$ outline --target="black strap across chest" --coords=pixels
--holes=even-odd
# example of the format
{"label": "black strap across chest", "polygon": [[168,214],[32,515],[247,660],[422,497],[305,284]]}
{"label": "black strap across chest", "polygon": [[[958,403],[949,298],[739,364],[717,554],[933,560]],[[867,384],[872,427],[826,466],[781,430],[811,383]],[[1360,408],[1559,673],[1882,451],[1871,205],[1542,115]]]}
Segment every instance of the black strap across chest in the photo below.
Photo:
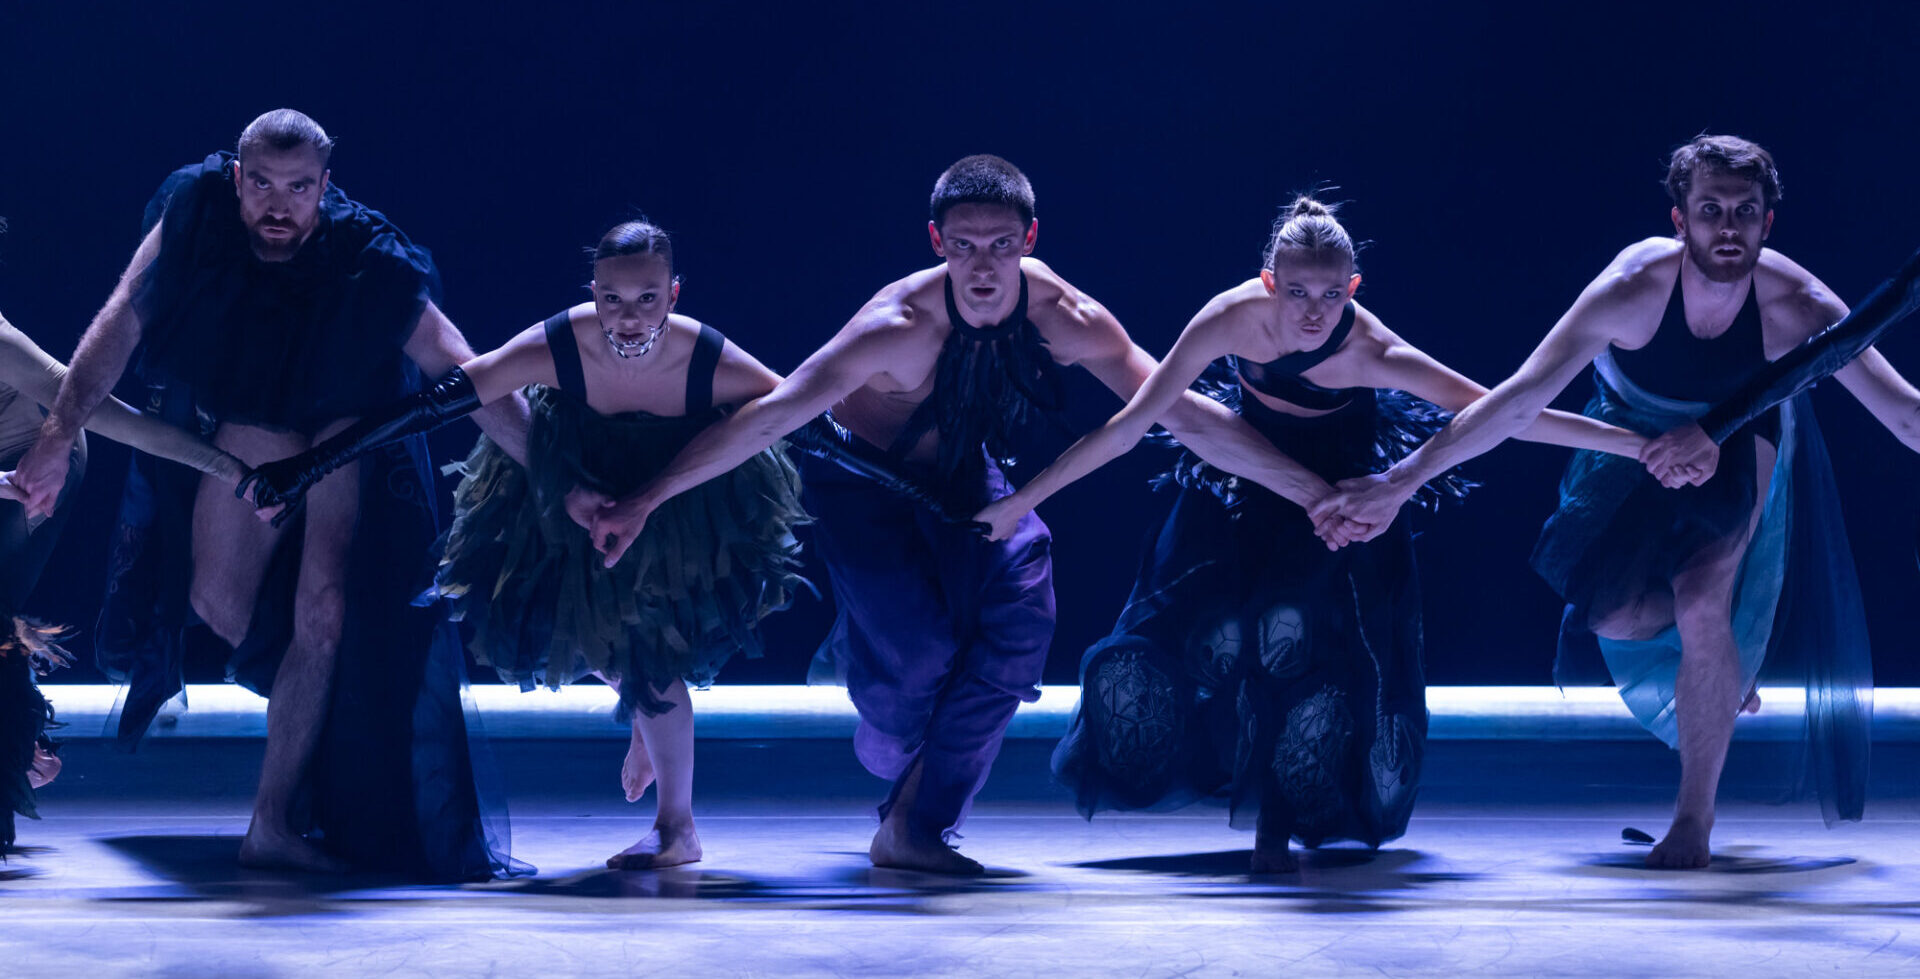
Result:
{"label": "black strap across chest", "polygon": [[1296,351],[1263,363],[1248,362],[1236,357],[1230,360],[1243,385],[1265,395],[1311,410],[1329,410],[1343,406],[1352,397],[1347,390],[1322,387],[1304,379],[1301,374],[1325,361],[1338,351],[1352,330],[1356,314],[1354,305],[1349,302],[1335,328],[1324,342],[1312,350]]}
{"label": "black strap across chest", "polygon": [[[1010,314],[998,324],[985,327],[976,327],[966,322],[957,308],[951,276],[943,278],[945,304],[952,331],[943,349],[942,358],[948,357],[947,348],[969,344],[988,344],[1009,338],[1027,323],[1028,283],[1023,272],[1020,277],[1020,289],[1016,305]],[[943,407],[942,398],[953,397],[953,392],[942,390],[936,379],[936,387],[914,410],[887,450],[892,457],[904,458],[928,432],[936,428]],[[989,406],[973,406],[978,410],[989,410]]]}
{"label": "black strap across chest", "polygon": [[572,329],[569,311],[564,310],[548,318],[543,324],[547,342],[555,367],[556,379],[561,390],[584,402],[586,397],[586,386],[583,367],[576,338]]}
{"label": "black strap across chest", "polygon": [[[692,415],[707,411],[713,404],[713,379],[724,349],[725,337],[719,330],[701,322],[689,364],[685,390],[685,414]],[[556,378],[560,389],[583,403],[587,403],[587,388],[580,351],[571,323],[570,311],[563,310],[544,321],[543,325],[548,346],[554,361]]]}
{"label": "black strap across chest", "polygon": [[685,409],[687,415],[694,415],[704,412],[713,406],[713,379],[724,348],[725,338],[717,329],[701,323],[686,382]]}

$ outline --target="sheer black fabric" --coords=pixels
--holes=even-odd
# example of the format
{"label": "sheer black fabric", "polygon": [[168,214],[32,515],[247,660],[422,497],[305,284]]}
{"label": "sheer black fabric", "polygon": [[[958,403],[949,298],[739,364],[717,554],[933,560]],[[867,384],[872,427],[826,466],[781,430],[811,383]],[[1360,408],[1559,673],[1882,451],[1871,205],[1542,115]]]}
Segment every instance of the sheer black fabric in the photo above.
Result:
{"label": "sheer black fabric", "polygon": [[[1403,834],[1417,792],[1426,736],[1420,594],[1407,512],[1378,539],[1329,553],[1300,509],[1259,487],[1210,477],[1205,466],[1186,458],[1169,481],[1179,483],[1172,509],[1155,530],[1132,593],[1111,635],[1089,649],[1082,661],[1082,706],[1053,757],[1054,772],[1073,792],[1084,816],[1103,809],[1169,809],[1210,797],[1229,803],[1233,825],[1252,829],[1264,807],[1279,807],[1271,817],[1307,846],[1347,838],[1375,846]],[[1447,414],[1398,392],[1354,389],[1346,406],[1331,414],[1307,419],[1272,411],[1250,397],[1240,402],[1242,415],[1284,452],[1329,481],[1381,471],[1444,424]]]}
{"label": "sheer black fabric", "polygon": [[375,409],[410,389],[402,348],[439,282],[431,258],[379,212],[364,208],[330,185],[322,198],[318,226],[290,261],[266,262],[256,257],[238,209],[229,154],[219,153],[170,175],[148,205],[144,231],[160,224],[160,251],[135,291],[134,304],[144,327],[134,361],[136,373],[145,380],[192,387],[200,409],[219,419],[313,434],[328,423]]}
{"label": "sheer black fabric", "polygon": [[[166,422],[206,434],[226,420],[311,432],[337,419],[372,411],[425,382],[401,349],[436,279],[430,261],[383,218],[329,189],[321,227],[285,268],[271,268],[251,256],[222,154],[171,175],[148,208],[149,224],[164,219],[162,249],[135,298],[148,329],[134,368],[152,396],[135,399]],[[506,815],[476,718],[463,708],[464,658],[456,631],[438,612],[409,605],[430,580],[430,551],[440,524],[424,438],[414,436],[364,455],[359,465],[359,518],[347,560],[345,614],[325,720],[299,796],[299,823],[319,845],[357,867],[424,880],[471,880],[532,870],[509,858]],[[100,667],[127,687],[110,726],[124,747],[136,746],[164,702],[183,691],[191,570],[191,516],[200,473],[136,451],[126,481],[96,641]],[[249,633],[228,662],[228,679],[268,696],[292,632],[304,519],[295,517],[264,574]]]}
{"label": "sheer black fabric", "polygon": [[[1761,513],[1735,582],[1732,624],[1746,683],[1801,688],[1805,695],[1802,783],[1819,798],[1827,822],[1859,819],[1864,807],[1872,696],[1871,657],[1858,585],[1826,449],[1810,405],[1803,394],[1781,405],[1772,421],[1763,414],[1727,438],[1715,476],[1705,486],[1666,491],[1633,459],[1585,451],[1577,453],[1562,481],[1560,506],[1544,528],[1533,553],[1532,566],[1569,602],[1555,671],[1561,683],[1578,683],[1609,676],[1641,724],[1670,745],[1678,743],[1673,700],[1680,654],[1678,630],[1670,626],[1645,641],[1594,638],[1588,624],[1669,585],[1674,571],[1700,548],[1740,528],[1760,505]],[[1597,390],[1585,413],[1651,436],[1698,417],[1707,405],[1668,400],[1643,391],[1604,355],[1596,364]],[[1756,498],[1755,439],[1777,433],[1778,443],[1765,500]]]}

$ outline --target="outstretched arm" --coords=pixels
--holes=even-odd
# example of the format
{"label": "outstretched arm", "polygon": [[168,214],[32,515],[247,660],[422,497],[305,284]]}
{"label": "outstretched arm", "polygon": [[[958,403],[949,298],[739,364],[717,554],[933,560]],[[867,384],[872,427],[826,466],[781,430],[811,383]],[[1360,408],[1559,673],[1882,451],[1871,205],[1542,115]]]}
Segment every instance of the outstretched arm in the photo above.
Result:
{"label": "outstretched arm", "polygon": [[1512,377],[1464,407],[1441,432],[1383,474],[1343,482],[1338,490],[1312,508],[1316,522],[1335,513],[1373,528],[1370,537],[1387,527],[1400,508],[1423,484],[1464,461],[1475,457],[1534,424],[1547,405],[1613,338],[1611,325],[1620,309],[1647,288],[1645,278],[1628,258],[1631,250],[1620,257],[1584,291]]}
{"label": "outstretched arm", "polygon": [[518,393],[520,387],[537,379],[542,363],[549,374],[552,370],[550,355],[545,354],[543,334],[536,340],[533,330],[525,331],[505,346],[481,359],[476,357],[462,334],[436,305],[428,301],[404,349],[407,355],[428,377],[437,377],[459,364],[473,367],[466,371],[481,406],[474,414],[475,423],[512,459],[525,465],[530,412],[525,398]]}
{"label": "outstretched arm", "polygon": [[1325,482],[1278,451],[1231,410],[1188,389],[1213,360],[1231,351],[1230,329],[1217,300],[1193,319],[1160,365],[1130,341],[1112,317],[1096,306],[1082,327],[1084,353],[1077,361],[1128,403],[1104,425],[1082,437],[1019,491],[982,509],[975,519],[989,526],[992,539],[1006,538],[1024,515],[1053,494],[1132,448],[1159,421],[1197,454],[1219,468],[1253,480],[1304,506],[1330,489]]}
{"label": "outstretched arm", "polygon": [[[1371,386],[1402,389],[1457,414],[1489,393],[1485,388],[1395,337],[1380,355],[1378,363],[1378,383]],[[1512,436],[1522,440],[1604,452],[1637,459],[1647,440],[1644,436],[1583,415],[1547,408]]]}
{"label": "outstretched arm", "polygon": [[1756,373],[1739,391],[1711,409],[1696,422],[1680,426],[1654,439],[1643,457],[1655,473],[1681,464],[1711,469],[1718,457],[1718,444],[1758,415],[1832,374],[1903,444],[1920,452],[1920,394],[1870,345],[1920,307],[1920,255],[1917,251],[1894,276],[1880,284],[1852,311],[1805,269],[1773,252],[1762,255],[1769,268],[1787,276],[1792,287],[1771,309],[1785,332],[1799,343]]}
{"label": "outstretched arm", "polygon": [[[108,397],[85,419],[84,428],[156,456],[178,462],[236,485],[246,469],[238,460],[190,432],[145,415],[115,398]],[[43,406],[54,404],[67,370],[28,337],[0,316],[0,382]]]}
{"label": "outstretched arm", "polygon": [[[1755,375],[1740,391],[1700,418],[1700,425],[1716,443],[1772,406],[1792,397],[1861,357],[1884,333],[1920,308],[1920,252],[1916,252],[1894,276],[1878,285],[1852,312],[1809,273],[1790,303],[1798,310],[1807,339]],[[1853,393],[1910,448],[1911,415],[1886,418],[1873,408],[1877,401],[1897,410],[1911,388],[1875,353],[1878,364],[1868,364],[1855,378],[1866,383]]]}
{"label": "outstretched arm", "polygon": [[13,479],[26,498],[28,512],[50,516],[67,474],[70,450],[84,423],[119,380],[142,333],[142,325],[133,307],[133,296],[160,249],[161,225],[156,225],[145,237],[107,301],[83,335],[36,442],[21,460]]}
{"label": "outstretched arm", "polygon": [[476,411],[483,428],[515,461],[524,465],[529,414],[519,388],[531,382],[553,383],[551,358],[545,350],[544,333],[538,326],[523,332],[499,350],[475,358],[458,331],[431,302],[424,309],[404,350],[417,366],[438,376],[423,389],[402,397],[355,420],[351,425],[298,455],[261,464],[245,477],[238,492],[250,493],[263,518],[271,518],[276,525],[288,518],[312,485],[340,467],[374,449],[433,429]]}
{"label": "outstretched arm", "polygon": [[751,400],[730,416],[710,426],[693,438],[655,479],[638,492],[607,507],[595,523],[593,535],[608,568],[616,564],[639,535],[652,511],[669,499],[733,469],[843,399],[862,384],[882,373],[910,348],[914,335],[913,310],[890,300],[875,299],[825,345],[764,396]]}

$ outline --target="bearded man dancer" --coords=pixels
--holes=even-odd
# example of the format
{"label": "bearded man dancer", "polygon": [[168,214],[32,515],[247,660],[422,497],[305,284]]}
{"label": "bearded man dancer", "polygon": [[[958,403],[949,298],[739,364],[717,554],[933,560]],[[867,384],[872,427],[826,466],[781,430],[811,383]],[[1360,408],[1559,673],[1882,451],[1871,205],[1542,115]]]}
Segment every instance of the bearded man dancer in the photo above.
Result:
{"label": "bearded man dancer", "polygon": [[[1057,366],[1080,364],[1123,399],[1132,396],[1155,365],[1104,308],[1031,255],[1037,235],[1032,187],[1021,171],[999,157],[978,154],[955,163],[935,183],[928,227],[932,248],[945,261],[888,285],[777,388],[696,437],[648,488],[605,507],[594,529],[615,561],[659,503],[737,465],[828,409],[870,455],[885,451],[913,482],[932,487],[945,511],[966,515],[1011,491],[999,465],[1023,423],[1062,408]],[[1002,541],[989,541],[845,467],[810,461],[803,482],[817,549],[829,570],[839,612],[816,665],[843,677],[861,718],[854,749],[869,771],[894,783],[869,852],[875,866],[978,875],[983,868],[947,843],[984,781],[1019,701],[1034,701],[1054,626],[1049,533],[1031,513]],[[1192,394],[1164,420],[1169,429],[1227,469],[1294,496],[1314,480],[1221,405]]]}
{"label": "bearded man dancer", "polygon": [[[483,820],[458,690],[464,667],[458,637],[435,612],[410,607],[429,569],[392,556],[427,554],[439,524],[423,440],[363,461],[319,488],[287,531],[266,525],[222,483],[136,453],[101,631],[102,666],[130,678],[120,736],[137,741],[162,702],[181,689],[182,630],[194,614],[236,650],[229,674],[270,698],[266,757],[251,823],[239,854],[243,865],[309,871],[376,869],[431,880],[484,878],[509,867]],[[145,237],[116,289],[83,337],[40,436],[14,477],[33,511],[51,512],[79,424],[131,365],[162,418],[211,428],[214,444],[253,465],[295,453],[473,355],[433,300],[438,278],[430,258],[382,215],[354,202],[329,184],[330,137],[305,114],[281,108],[256,118],[241,135],[236,154],[217,153],[168,177],[147,208]],[[525,402],[516,398],[480,415],[481,425],[517,458],[524,457]]]}
{"label": "bearded man dancer", "polygon": [[[1705,437],[1695,422],[1709,407],[1771,378],[1770,364],[1846,315],[1846,307],[1814,275],[1762,244],[1771,229],[1781,186],[1771,155],[1750,140],[1704,135],[1673,152],[1667,178],[1676,235],[1630,245],[1582,294],[1513,377],[1461,413],[1439,435],[1386,473],[1347,482],[1311,511],[1318,518],[1374,519],[1394,511],[1424,480],[1490,448],[1530,421],[1591,360],[1598,390],[1586,413],[1657,438],[1639,460],[1662,486],[1631,465],[1586,452],[1575,457],[1563,481],[1560,507],[1543,530],[1532,564],[1569,602],[1562,638],[1563,677],[1590,629],[1624,699],[1644,725],[1681,752],[1682,778],[1672,826],[1648,857],[1649,867],[1706,867],[1716,791],[1738,711],[1758,707],[1754,692],[1761,665],[1806,687],[1810,776],[1829,820],[1859,818],[1864,805],[1871,679],[1863,612],[1823,444],[1804,396],[1741,420],[1717,454],[1697,450]],[[1837,373],[1844,386],[1903,443],[1920,450],[1920,394],[1870,348]]]}

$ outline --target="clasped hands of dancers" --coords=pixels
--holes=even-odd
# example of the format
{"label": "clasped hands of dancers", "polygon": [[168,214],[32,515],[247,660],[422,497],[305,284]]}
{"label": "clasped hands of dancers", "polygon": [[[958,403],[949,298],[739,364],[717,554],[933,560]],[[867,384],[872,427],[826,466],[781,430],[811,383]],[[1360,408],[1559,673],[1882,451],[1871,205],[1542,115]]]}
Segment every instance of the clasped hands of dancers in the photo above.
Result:
{"label": "clasped hands of dancers", "polygon": [[[1455,466],[1513,436],[1577,449],[1532,563],[1568,600],[1561,665],[1595,646],[1637,717],[1681,752],[1683,775],[1673,825],[1648,858],[1655,867],[1705,866],[1716,788],[1737,711],[1752,706],[1761,666],[1792,662],[1808,687],[1828,818],[1859,818],[1865,772],[1867,659],[1844,535],[1823,534],[1836,500],[1804,388],[1830,372],[1905,444],[1920,449],[1920,396],[1869,344],[1916,305],[1914,262],[1852,314],[1804,269],[1764,246],[1780,185],[1768,153],[1737,137],[1699,137],[1673,153],[1668,178],[1675,234],[1630,245],[1589,285],[1514,376],[1488,391],[1425,354],[1357,302],[1356,247],[1330,207],[1303,196],[1276,221],[1260,273],[1212,298],[1158,363],[1094,300],[1037,259],[1032,185],[1000,157],[965,157],[935,182],[927,231],[940,263],[887,285],[785,378],[677,307],[681,291],[668,234],[643,220],[613,227],[593,250],[591,296],[476,357],[439,309],[432,261],[389,221],[330,184],[328,135],[304,114],[277,109],[252,122],[236,148],[173,173],[148,207],[146,238],[64,374],[15,330],[4,331],[7,404],[43,405],[4,447],[8,616],[20,608],[68,505],[88,427],[137,448],[100,644],[104,668],[133,685],[120,734],[132,742],[179,683],[180,631],[203,624],[235,648],[234,675],[270,697],[267,757],[242,862],[307,871],[370,867],[453,881],[523,872],[494,832],[455,695],[463,665],[447,617],[472,624],[471,655],[525,688],[597,675],[616,688],[632,734],[620,781],[630,801],[657,787],[654,829],[607,864],[652,869],[702,858],[692,810],[693,724],[688,686],[705,686],[734,653],[760,654],[755,626],[798,589],[796,527],[808,523],[839,611],[813,669],[842,680],[860,713],[855,754],[890,787],[869,852],[874,865],[963,875],[983,870],[949,843],[985,779],[1018,703],[1035,699],[1054,624],[1050,535],[1033,507],[1162,426],[1185,450],[1163,481],[1171,496],[1113,632],[1084,654],[1081,704],[1052,764],[1084,814],[1220,799],[1255,837],[1252,870],[1293,870],[1291,841],[1383,843],[1404,833],[1420,779],[1426,734],[1419,589],[1406,504],[1464,495]],[[1127,403],[1017,491],[1000,469],[1021,430],[1062,416],[1061,368],[1079,365]],[[482,427],[442,537],[421,434],[471,412]],[[1590,362],[1597,392],[1583,415],[1545,407]],[[394,733],[422,746],[363,771],[355,748]],[[106,397],[128,367],[155,392],[145,415]],[[440,547],[432,584],[411,579],[397,553]],[[1783,587],[1815,602],[1775,629]],[[31,788],[9,800],[31,816]]]}

